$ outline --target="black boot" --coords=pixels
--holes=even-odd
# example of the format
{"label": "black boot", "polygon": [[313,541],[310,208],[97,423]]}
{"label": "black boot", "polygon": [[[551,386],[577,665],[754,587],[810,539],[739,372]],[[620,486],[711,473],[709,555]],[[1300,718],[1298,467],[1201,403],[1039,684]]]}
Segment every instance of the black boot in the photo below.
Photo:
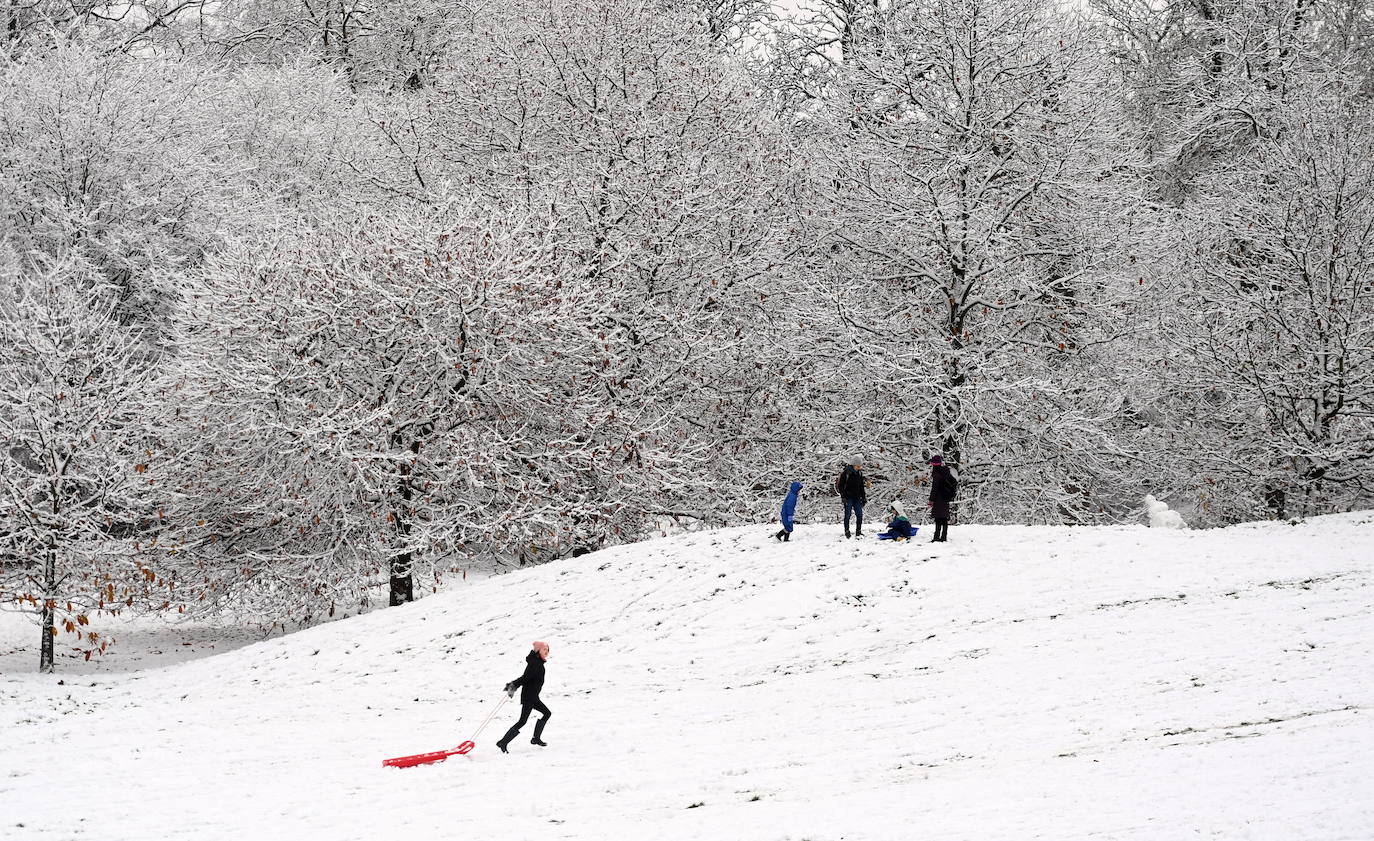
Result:
{"label": "black boot", "polygon": [[547,746],[542,739],[542,733],[549,716],[543,716],[536,722],[531,744],[539,746]]}
{"label": "black boot", "polygon": [[790,542],[790,536],[791,532],[789,531],[784,533],[782,540],[784,542]]}
{"label": "black boot", "polygon": [[504,753],[508,753],[507,747],[509,744],[519,732],[519,725],[511,727],[507,732],[495,745]]}

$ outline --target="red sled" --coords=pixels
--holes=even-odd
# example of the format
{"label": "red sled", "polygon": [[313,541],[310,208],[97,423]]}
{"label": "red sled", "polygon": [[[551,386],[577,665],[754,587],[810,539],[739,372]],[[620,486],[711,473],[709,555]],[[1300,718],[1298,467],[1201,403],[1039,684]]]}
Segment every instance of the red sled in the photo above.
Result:
{"label": "red sled", "polygon": [[466,741],[453,749],[426,753],[383,760],[383,766],[402,768],[426,764],[441,762],[454,755],[465,755],[475,747],[475,743],[471,741]]}
{"label": "red sled", "polygon": [[496,706],[477,729],[471,740],[465,741],[453,749],[432,752],[383,760],[383,766],[401,768],[441,762],[454,755],[464,755],[475,749],[475,740],[480,734],[492,721],[511,695],[506,695]]}

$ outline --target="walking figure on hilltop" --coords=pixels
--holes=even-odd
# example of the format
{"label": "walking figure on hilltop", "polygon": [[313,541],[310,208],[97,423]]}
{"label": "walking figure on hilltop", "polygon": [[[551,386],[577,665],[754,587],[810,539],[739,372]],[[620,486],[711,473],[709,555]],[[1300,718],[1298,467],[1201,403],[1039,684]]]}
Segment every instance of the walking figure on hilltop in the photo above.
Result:
{"label": "walking figure on hilltop", "polygon": [[863,509],[866,502],[866,482],[862,472],[861,459],[855,455],[844,468],[835,485],[842,499],[844,511],[845,538],[851,538],[850,523],[852,513],[856,523],[855,536],[862,537],[863,517]]}
{"label": "walking figure on hilltop", "polygon": [[936,454],[927,462],[932,466],[930,498],[928,503],[935,526],[935,533],[931,542],[947,542],[948,523],[950,516],[950,504],[957,494],[957,480],[952,474],[949,467],[944,464],[941,454]]}
{"label": "walking figure on hilltop", "polygon": [[551,715],[550,711],[539,697],[545,678],[545,662],[550,654],[547,642],[535,641],[526,658],[526,667],[522,676],[506,684],[503,690],[513,697],[516,689],[520,688],[522,708],[520,718],[497,743],[497,747],[504,753],[508,752],[507,747],[527,721],[532,711],[537,711],[542,715],[536,722],[531,743],[542,747],[547,745],[542,740],[542,733]]}
{"label": "walking figure on hilltop", "polygon": [[782,529],[774,535],[775,539],[785,542],[789,541],[794,527],[794,518],[795,510],[802,484],[798,481],[793,481],[781,507],[780,517],[782,525]]}

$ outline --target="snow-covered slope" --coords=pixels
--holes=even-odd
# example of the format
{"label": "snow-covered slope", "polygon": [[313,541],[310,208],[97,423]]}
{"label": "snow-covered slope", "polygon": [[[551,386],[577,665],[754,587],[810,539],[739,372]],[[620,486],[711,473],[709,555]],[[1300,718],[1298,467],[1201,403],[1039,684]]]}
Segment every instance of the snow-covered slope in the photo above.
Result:
{"label": "snow-covered slope", "polygon": [[[801,526],[790,544],[776,544],[765,527],[692,534],[593,554],[176,666],[55,683],[64,676],[0,676],[0,837],[7,839],[502,839],[1171,839],[1176,838],[1349,839],[1374,837],[1374,514],[1206,531],[1122,528],[966,527],[953,529],[948,544],[846,542],[833,526]],[[504,756],[492,745],[517,712],[508,705],[471,755],[410,770],[383,769],[381,759],[456,745],[488,713],[536,637],[553,644],[544,698],[553,711],[544,749],[529,745],[530,727]]]}

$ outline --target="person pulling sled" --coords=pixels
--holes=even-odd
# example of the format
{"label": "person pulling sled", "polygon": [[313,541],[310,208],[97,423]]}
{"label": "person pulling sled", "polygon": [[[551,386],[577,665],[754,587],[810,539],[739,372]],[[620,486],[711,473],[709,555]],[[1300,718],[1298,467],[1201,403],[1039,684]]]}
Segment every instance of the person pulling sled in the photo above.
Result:
{"label": "person pulling sled", "polygon": [[504,753],[508,753],[508,746],[528,720],[532,711],[538,711],[542,716],[536,721],[531,743],[542,747],[547,745],[542,739],[543,731],[551,715],[549,708],[541,701],[540,694],[545,678],[545,663],[549,655],[549,647],[546,642],[534,641],[526,659],[526,667],[522,676],[506,684],[503,690],[512,698],[517,687],[521,692],[521,714],[518,720],[497,743],[497,747]]}

